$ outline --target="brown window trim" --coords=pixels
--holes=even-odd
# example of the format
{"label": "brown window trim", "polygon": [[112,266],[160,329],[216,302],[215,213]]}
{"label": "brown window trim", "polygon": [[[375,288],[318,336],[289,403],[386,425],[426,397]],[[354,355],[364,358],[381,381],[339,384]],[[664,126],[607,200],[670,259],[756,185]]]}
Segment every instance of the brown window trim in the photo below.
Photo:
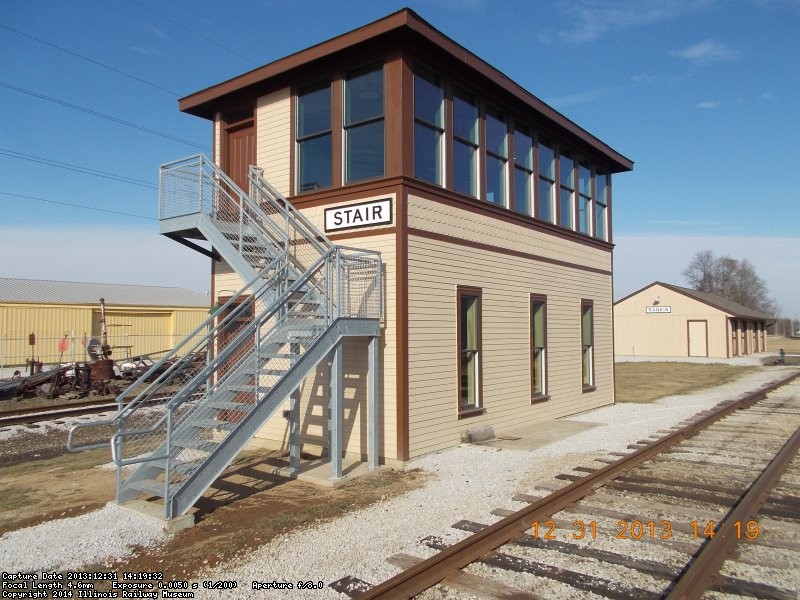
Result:
{"label": "brown window trim", "polygon": [[[585,299],[581,298],[581,305],[580,315],[581,323],[581,367],[583,363],[583,316],[584,308],[588,306],[592,308],[591,331],[591,384],[582,384],[582,389],[583,393],[595,391],[596,387],[595,358],[594,312],[594,302],[590,299]],[[583,368],[582,370],[582,379],[583,377]]]}
{"label": "brown window trim", "polygon": [[[548,372],[547,347],[547,296],[540,294],[529,294],[529,317],[530,321],[529,332],[529,353],[530,367],[529,371],[530,375],[531,404],[541,403],[550,399],[550,395],[548,392]],[[534,388],[533,365],[533,351],[534,347],[532,306],[534,301],[543,303],[544,317],[543,316],[544,325],[543,339],[545,353],[544,366],[544,380],[543,393],[535,393]]]}
{"label": "brown window trim", "polygon": [[462,419],[481,415],[485,413],[486,409],[482,407],[476,408],[463,411],[459,411],[458,415],[458,419]]}
{"label": "brown window trim", "polygon": [[[457,384],[456,394],[459,419],[480,414],[486,411],[483,402],[483,363],[482,340],[482,288],[471,286],[464,286],[458,285],[456,289],[456,313],[457,345],[456,349],[457,369]],[[461,381],[462,377],[461,360],[461,296],[472,296],[477,297],[478,305],[477,325],[478,345],[478,379],[476,407],[463,410],[461,406]]]}

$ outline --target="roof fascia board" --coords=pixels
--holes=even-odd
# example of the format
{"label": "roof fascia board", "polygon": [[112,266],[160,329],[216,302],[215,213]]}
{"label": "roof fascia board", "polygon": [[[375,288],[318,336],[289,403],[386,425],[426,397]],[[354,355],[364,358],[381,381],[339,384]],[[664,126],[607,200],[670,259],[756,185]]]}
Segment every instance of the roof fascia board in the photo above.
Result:
{"label": "roof fascia board", "polygon": [[231,79],[180,99],[179,110],[208,119],[213,119],[215,101],[228,94],[234,94],[264,81],[351,47],[374,39],[400,29],[405,28],[419,35],[439,49],[464,64],[526,104],[567,132],[601,153],[615,163],[615,172],[632,170],[633,162],[516,83],[503,73],[435,28],[410,9],[403,9],[384,18],[310,47]]}

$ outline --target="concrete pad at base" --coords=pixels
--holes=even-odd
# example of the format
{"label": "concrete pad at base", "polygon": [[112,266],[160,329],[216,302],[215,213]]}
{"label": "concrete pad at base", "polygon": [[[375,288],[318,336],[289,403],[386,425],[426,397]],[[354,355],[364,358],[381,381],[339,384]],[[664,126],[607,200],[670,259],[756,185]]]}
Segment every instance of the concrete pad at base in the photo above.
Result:
{"label": "concrete pad at base", "polygon": [[580,433],[600,424],[580,421],[573,421],[562,419],[554,419],[524,425],[498,431],[495,439],[478,443],[478,445],[508,449],[531,450],[542,447]]}
{"label": "concrete pad at base", "polygon": [[327,487],[335,487],[347,482],[354,478],[376,472],[369,470],[367,463],[360,460],[345,457],[342,462],[342,478],[335,480],[331,479],[331,466],[328,458],[321,458],[308,461],[302,461],[299,473],[293,473],[289,467],[275,467],[271,473],[304,481]]}
{"label": "concrete pad at base", "polygon": [[141,500],[134,500],[134,501],[118,504],[112,501],[107,504],[121,507],[144,515],[154,519],[160,522],[164,531],[171,534],[186,529],[191,528],[194,524],[194,515],[190,514],[183,515],[169,519],[163,518],[164,510],[164,506]]}

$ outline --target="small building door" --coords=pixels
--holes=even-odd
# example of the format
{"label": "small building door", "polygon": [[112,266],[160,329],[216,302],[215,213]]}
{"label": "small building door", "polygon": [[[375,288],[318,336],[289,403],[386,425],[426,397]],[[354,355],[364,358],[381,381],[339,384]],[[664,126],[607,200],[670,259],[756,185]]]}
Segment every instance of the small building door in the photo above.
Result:
{"label": "small building door", "polygon": [[688,356],[708,357],[707,321],[690,320],[688,323]]}
{"label": "small building door", "polygon": [[[252,108],[225,115],[222,127],[222,140],[220,165],[238,187],[246,194],[249,190],[249,183],[248,178],[250,165],[256,164],[256,148],[255,125]],[[230,221],[237,221],[239,217],[239,209],[238,204],[224,201],[220,205],[220,218]],[[236,198],[236,193],[230,192],[231,197]]]}

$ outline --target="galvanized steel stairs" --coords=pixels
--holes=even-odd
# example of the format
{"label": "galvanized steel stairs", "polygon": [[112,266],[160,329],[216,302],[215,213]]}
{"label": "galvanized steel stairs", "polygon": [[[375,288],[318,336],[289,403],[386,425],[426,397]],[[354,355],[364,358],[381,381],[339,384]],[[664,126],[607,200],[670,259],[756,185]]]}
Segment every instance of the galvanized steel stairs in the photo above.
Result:
{"label": "galvanized steel stairs", "polygon": [[[124,503],[145,494],[163,498],[165,519],[185,513],[288,397],[345,336],[358,335],[377,336],[381,309],[381,263],[379,253],[336,247],[265,181],[256,167],[250,170],[250,194],[245,194],[214,164],[201,155],[161,167],[160,210],[163,234],[206,239],[247,283],[164,359],[155,365],[118,398],[119,412],[110,422],[117,428],[111,440],[112,454],[117,467],[117,503]],[[82,425],[70,431],[70,449],[79,449],[73,438]],[[123,479],[123,468],[136,465],[134,473]]]}

